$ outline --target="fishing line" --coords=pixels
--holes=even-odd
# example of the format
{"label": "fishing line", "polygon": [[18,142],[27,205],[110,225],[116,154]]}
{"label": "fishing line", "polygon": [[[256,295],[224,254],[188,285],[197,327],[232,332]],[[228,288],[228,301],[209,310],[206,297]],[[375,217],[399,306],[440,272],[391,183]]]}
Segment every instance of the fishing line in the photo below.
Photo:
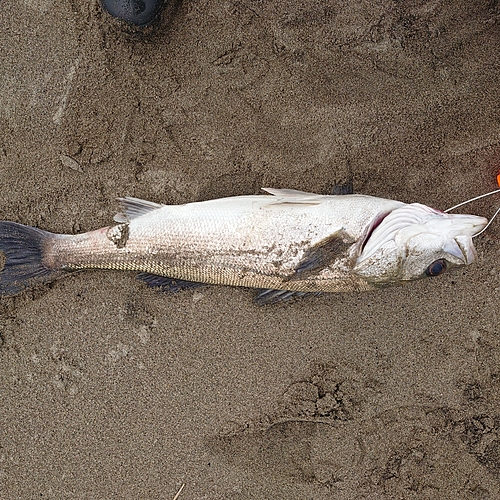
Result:
{"label": "fishing line", "polygon": [[481,195],[468,200],[460,203],[444,211],[446,213],[466,204],[491,195],[500,192],[500,188],[491,192],[484,194]]}
{"label": "fishing line", "polygon": [[[459,207],[482,198],[489,196],[493,194],[498,193],[500,192],[500,189],[498,189],[493,191],[473,198],[458,204],[444,211],[446,213],[451,211]],[[474,238],[482,234],[488,228],[499,213],[500,212],[500,208],[498,208],[485,227],[479,232],[472,236],[472,238]]]}

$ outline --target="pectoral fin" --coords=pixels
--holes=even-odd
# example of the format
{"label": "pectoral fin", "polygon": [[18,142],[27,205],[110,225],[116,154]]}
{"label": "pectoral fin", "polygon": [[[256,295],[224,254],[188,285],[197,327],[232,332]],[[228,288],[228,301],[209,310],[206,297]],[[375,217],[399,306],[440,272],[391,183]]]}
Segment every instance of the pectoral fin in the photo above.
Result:
{"label": "pectoral fin", "polygon": [[351,246],[355,241],[347,235],[345,231],[341,229],[330,236],[317,243],[317,244],[305,251],[301,260],[295,269],[295,273],[290,279],[303,278],[305,273],[309,273],[326,268],[337,260],[345,257],[348,253]]}

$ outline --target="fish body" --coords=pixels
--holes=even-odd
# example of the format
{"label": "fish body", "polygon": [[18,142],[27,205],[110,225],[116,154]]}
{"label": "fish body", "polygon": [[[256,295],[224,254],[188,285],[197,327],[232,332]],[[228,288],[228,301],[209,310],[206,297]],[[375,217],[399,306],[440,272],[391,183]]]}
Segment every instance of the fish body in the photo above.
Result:
{"label": "fish body", "polygon": [[486,225],[487,219],[470,215],[450,215],[419,204],[410,204],[364,195],[320,195],[291,190],[265,189],[270,195],[239,196],[179,205],[161,205],[132,198],[121,199],[124,213],[114,217],[118,224],[79,235],[59,235],[9,222],[0,222],[0,249],[8,258],[0,276],[0,294],[9,295],[20,292],[33,281],[48,281],[71,271],[99,269],[138,271],[148,284],[163,284],[161,277],[190,282],[250,287],[303,293],[361,291],[429,276],[429,265],[442,260],[444,268],[472,263],[476,255],[471,237]]}

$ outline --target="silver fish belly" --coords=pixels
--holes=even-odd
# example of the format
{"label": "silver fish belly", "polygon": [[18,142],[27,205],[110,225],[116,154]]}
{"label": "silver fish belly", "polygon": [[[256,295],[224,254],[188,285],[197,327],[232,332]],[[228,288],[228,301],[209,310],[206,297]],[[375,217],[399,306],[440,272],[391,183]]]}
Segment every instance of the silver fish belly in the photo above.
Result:
{"label": "silver fish belly", "polygon": [[35,281],[49,281],[69,271],[96,269],[138,271],[150,275],[192,282],[304,292],[336,292],[369,290],[381,286],[424,277],[430,265],[441,260],[449,267],[470,263],[475,256],[471,237],[486,225],[486,219],[467,215],[449,215],[418,204],[410,204],[363,195],[320,195],[290,190],[266,189],[271,196],[259,195],[239,196],[173,206],[161,205],[132,198],[121,199],[124,212],[116,217],[117,225],[78,235],[56,235],[37,229],[8,222],[0,222],[0,250],[6,255],[6,264],[0,274],[0,294],[7,295],[18,293]]}

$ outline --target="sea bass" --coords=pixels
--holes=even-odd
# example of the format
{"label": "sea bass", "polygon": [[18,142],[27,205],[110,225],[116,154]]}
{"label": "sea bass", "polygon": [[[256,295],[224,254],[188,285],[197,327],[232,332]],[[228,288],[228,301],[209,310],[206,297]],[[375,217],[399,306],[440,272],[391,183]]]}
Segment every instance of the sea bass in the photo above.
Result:
{"label": "sea bass", "polygon": [[120,200],[124,211],[113,218],[118,224],[81,234],[61,235],[11,222],[0,222],[0,251],[5,255],[5,263],[0,275],[0,295],[14,295],[39,282],[49,282],[70,272],[91,269],[139,271],[138,278],[153,286],[174,290],[201,284],[215,284],[266,289],[259,295],[262,301],[315,292],[339,292],[362,291],[437,275],[453,267],[471,264],[477,255],[471,238],[486,226],[487,219],[472,215],[448,214],[418,203],[406,203],[364,195],[321,195],[286,189],[264,189],[269,195],[238,196],[180,205],[163,205],[128,197]]}

